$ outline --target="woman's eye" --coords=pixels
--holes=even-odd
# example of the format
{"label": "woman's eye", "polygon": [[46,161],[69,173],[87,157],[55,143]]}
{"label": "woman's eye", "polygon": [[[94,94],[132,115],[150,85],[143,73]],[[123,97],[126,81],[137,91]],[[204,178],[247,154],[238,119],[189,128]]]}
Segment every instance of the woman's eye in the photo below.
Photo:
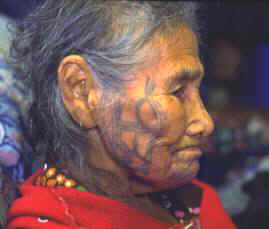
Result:
{"label": "woman's eye", "polygon": [[179,87],[179,88],[173,91],[173,95],[180,98],[184,98],[185,90],[187,88],[183,87]]}

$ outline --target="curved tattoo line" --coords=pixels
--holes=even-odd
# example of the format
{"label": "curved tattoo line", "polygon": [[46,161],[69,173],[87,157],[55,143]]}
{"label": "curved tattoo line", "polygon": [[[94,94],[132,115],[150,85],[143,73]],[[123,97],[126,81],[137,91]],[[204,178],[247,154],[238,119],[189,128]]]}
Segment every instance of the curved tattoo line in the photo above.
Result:
{"label": "curved tattoo line", "polygon": [[[159,131],[161,130],[162,122],[164,118],[160,111],[160,103],[153,103],[149,98],[152,94],[154,92],[155,86],[151,79],[149,77],[146,82],[145,91],[145,97],[139,100],[135,105],[135,109],[136,121],[129,121],[123,120],[123,104],[119,101],[115,102],[111,110],[112,114],[111,115],[112,118],[111,123],[108,128],[111,130],[111,135],[107,137],[109,144],[113,153],[117,152],[123,155],[122,157],[117,159],[123,162],[129,164],[133,163],[134,158],[138,159],[142,162],[133,169],[139,170],[146,175],[150,172],[150,168],[152,161],[152,156],[158,140],[159,136]],[[157,123],[152,125],[143,121],[142,114],[143,116],[142,107],[144,104],[147,104],[151,110],[155,117]],[[138,138],[144,134],[148,134],[149,139],[145,147],[146,149],[145,153],[139,152],[138,145]],[[132,141],[129,145],[123,141],[122,137],[125,132],[130,132],[134,134]]]}

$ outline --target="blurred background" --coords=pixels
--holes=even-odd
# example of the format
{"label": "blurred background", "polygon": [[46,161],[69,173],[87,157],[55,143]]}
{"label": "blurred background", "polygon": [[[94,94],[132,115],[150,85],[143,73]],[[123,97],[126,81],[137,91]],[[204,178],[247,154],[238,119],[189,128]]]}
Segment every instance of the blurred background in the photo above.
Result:
{"label": "blurred background", "polygon": [[269,111],[269,28],[268,24],[269,18],[269,4],[264,1],[260,2],[248,1],[242,2],[216,1],[207,4],[202,16],[206,22],[204,26],[204,40],[201,46],[201,54],[205,67],[206,73],[201,88],[201,94],[206,105],[215,122],[215,130],[213,136],[204,144],[206,153],[201,160],[201,167],[199,178],[217,188],[225,208],[230,212],[239,228],[258,228],[266,225],[269,207]]}
{"label": "blurred background", "polygon": [[[201,169],[198,175],[199,179],[214,186],[219,193],[224,206],[231,215],[239,228],[258,228],[266,225],[269,209],[269,76],[269,2],[239,1],[235,3],[227,1],[213,1],[205,4],[200,16],[204,22],[202,28],[201,57],[205,67],[205,78],[201,86],[201,95],[215,122],[216,127],[213,136],[204,143],[205,154],[201,159]],[[39,0],[0,0],[0,50],[4,51],[8,48],[10,37],[6,29],[7,20],[19,20],[27,14]],[[13,164],[8,164],[7,161],[12,161],[11,157],[1,161],[5,157],[0,153],[0,176],[7,166],[18,179],[23,166],[17,167],[18,160],[13,159]],[[19,106],[18,110],[23,113],[26,106]],[[18,104],[29,100],[17,99]],[[19,98],[28,98],[26,93]],[[1,77],[5,78],[4,72],[0,72]],[[14,99],[15,90],[10,98]],[[36,167],[32,166],[28,173]],[[29,151],[23,153],[28,156]],[[0,177],[0,189],[1,187],[1,175]]]}

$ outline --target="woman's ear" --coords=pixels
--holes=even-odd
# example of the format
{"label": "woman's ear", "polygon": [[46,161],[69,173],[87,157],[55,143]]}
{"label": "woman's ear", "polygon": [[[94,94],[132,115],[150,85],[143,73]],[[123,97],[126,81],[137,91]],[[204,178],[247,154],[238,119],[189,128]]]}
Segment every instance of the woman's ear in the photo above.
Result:
{"label": "woman's ear", "polygon": [[98,87],[93,77],[90,67],[83,57],[76,55],[71,55],[64,58],[61,62],[58,68],[58,80],[60,92],[64,103],[65,107],[74,120],[81,126],[85,128],[91,128],[96,126],[96,110],[98,105],[97,96]]}

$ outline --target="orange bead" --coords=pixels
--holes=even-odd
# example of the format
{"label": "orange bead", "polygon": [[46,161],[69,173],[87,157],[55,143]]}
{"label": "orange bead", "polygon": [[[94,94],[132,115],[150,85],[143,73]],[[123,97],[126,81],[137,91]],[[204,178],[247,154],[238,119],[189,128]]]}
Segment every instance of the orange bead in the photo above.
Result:
{"label": "orange bead", "polygon": [[40,176],[40,185],[42,186],[46,186],[46,180],[47,180],[45,176]]}
{"label": "orange bead", "polygon": [[55,179],[48,179],[47,182],[47,186],[50,187],[55,187],[55,186],[57,182]]}
{"label": "orange bead", "polygon": [[52,168],[48,169],[48,171],[46,173],[46,177],[49,178],[55,175],[56,173],[56,168]]}
{"label": "orange bead", "polygon": [[36,185],[41,185],[41,178],[42,177],[38,176],[35,182]]}

